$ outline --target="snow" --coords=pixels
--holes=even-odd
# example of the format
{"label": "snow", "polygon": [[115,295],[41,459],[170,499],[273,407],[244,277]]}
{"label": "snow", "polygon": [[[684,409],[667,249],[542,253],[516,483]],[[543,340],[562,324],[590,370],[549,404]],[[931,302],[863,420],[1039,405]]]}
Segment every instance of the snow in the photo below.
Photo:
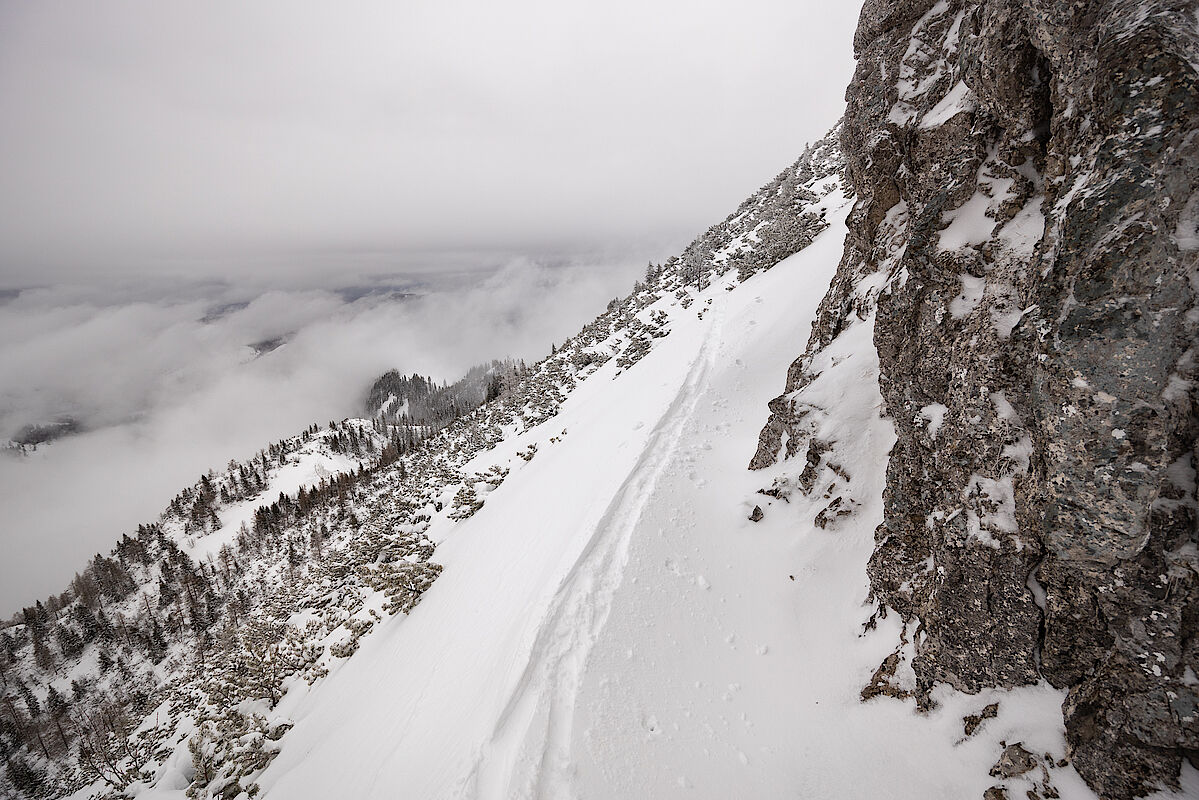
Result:
{"label": "snow", "polygon": [[1020,424],[1020,420],[1019,416],[1010,402],[1007,398],[1004,391],[989,392],[989,398],[995,407],[998,418],[1002,420]]}
{"label": "snow", "polygon": [[[556,419],[480,455],[467,470],[511,469],[477,514],[458,524],[440,515],[429,532],[445,571],[410,615],[386,619],[322,685],[285,703],[296,725],[259,782],[267,800],[370,798],[849,797],[981,797],[1002,739],[1028,742],[1038,752],[1063,753],[1059,692],[1044,685],[970,696],[938,689],[939,709],[919,716],[911,703],[882,698],[863,704],[857,694],[898,639],[900,622],[893,613],[868,636],[858,636],[870,611],[865,566],[881,516],[886,457],[895,435],[882,415],[871,320],[853,322],[816,360],[820,376],[803,390],[804,401],[835,412],[820,417],[818,435],[835,443],[848,479],[828,472],[810,496],[775,503],[756,491],[795,466],[791,462],[754,474],[744,469],[782,376],[809,333],[816,306],[841,257],[846,207],[830,213],[831,226],[810,247],[731,291],[732,275],[714,281],[703,316],[671,307],[673,333],[617,381],[611,361],[569,395]],[[833,482],[860,505],[834,532],[812,524]],[[1000,714],[963,741],[962,716],[999,700]],[[1071,769],[1053,773],[1062,798],[1093,798]],[[745,519],[756,503],[766,508],[761,523]],[[516,454],[537,443],[537,457],[527,462]]]}
{"label": "snow", "polygon": [[951,223],[939,233],[939,248],[942,252],[956,250],[966,246],[975,246],[983,244],[989,240],[996,224],[995,220],[987,216],[987,211],[992,199],[980,190],[959,207],[947,212],[942,217]]}
{"label": "snow", "polygon": [[[934,52],[925,39],[925,30],[935,19],[948,12],[949,6],[947,0],[940,0],[913,25],[908,47],[900,63],[899,75],[896,83],[897,91],[897,100],[889,113],[889,120],[898,125],[904,125],[915,116],[914,103],[939,80],[944,71],[946,62],[942,55],[956,50],[961,13],[955,20],[939,49]],[[917,83],[916,76],[919,71],[931,64],[933,70]]]}
{"label": "snow", "polygon": [[1031,256],[1037,244],[1044,236],[1046,222],[1042,208],[1044,196],[1037,196],[1031,200],[1007,223],[999,231],[998,238],[1017,255]]}
{"label": "snow", "polygon": [[402,402],[397,406],[398,399],[396,395],[390,394],[385,402],[381,404],[378,410],[378,414],[383,415],[387,415],[391,418],[398,418],[410,414],[410,405],[408,397],[404,397]]}
{"label": "snow", "polygon": [[973,473],[963,492],[963,500],[969,495],[975,495],[985,499],[985,504],[994,509],[988,513],[980,514],[973,510],[968,510],[967,515],[969,535],[980,540],[993,547],[998,548],[1000,543],[993,538],[985,525],[1004,533],[1015,533],[1018,529],[1015,513],[1015,496],[1010,475],[995,479]]}
{"label": "snow", "polygon": [[963,81],[959,80],[946,94],[922,119],[919,128],[924,129],[930,129],[938,127],[947,122],[959,113],[972,111],[975,106],[970,90]]}
{"label": "snow", "polygon": [[948,409],[944,404],[938,403],[932,403],[921,407],[919,415],[922,420],[927,423],[926,429],[930,437],[935,440],[937,436],[945,415]]}
{"label": "snow", "polygon": [[990,310],[992,324],[999,338],[1004,339],[1009,337],[1016,326],[1030,309],[1018,309],[1012,308],[1002,309],[997,305]]}
{"label": "snow", "polygon": [[322,481],[340,473],[358,469],[359,461],[347,455],[331,452],[322,445],[323,440],[319,439],[310,443],[289,458],[289,462],[273,471],[265,489],[256,496],[225,506],[217,514],[222,524],[220,528],[206,535],[184,543],[186,552],[197,560],[205,560],[218,554],[225,544],[235,544],[238,531],[242,523],[251,526],[257,509],[264,504],[270,505],[281,493],[294,497],[302,486],[311,488]]}
{"label": "snow", "polygon": [[985,287],[985,279],[967,274],[959,275],[962,285],[962,290],[950,303],[949,308],[951,315],[954,319],[959,319],[968,315],[974,310],[982,299]]}
{"label": "snow", "polygon": [[1178,248],[1182,251],[1187,252],[1199,250],[1199,196],[1193,195],[1187,202],[1179,218],[1174,235]]}
{"label": "snow", "polygon": [[1005,445],[1001,453],[1001,457],[1012,461],[1020,471],[1026,472],[1029,466],[1033,449],[1032,440],[1028,435],[1024,435],[1016,443]]}

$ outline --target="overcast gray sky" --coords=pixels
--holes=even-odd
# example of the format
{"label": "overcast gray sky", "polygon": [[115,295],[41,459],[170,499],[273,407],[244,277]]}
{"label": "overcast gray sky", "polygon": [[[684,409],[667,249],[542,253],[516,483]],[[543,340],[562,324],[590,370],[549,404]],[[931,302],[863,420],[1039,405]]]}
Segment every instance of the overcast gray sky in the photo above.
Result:
{"label": "overcast gray sky", "polygon": [[362,260],[380,269],[434,264],[454,252],[544,253],[682,243],[732,210],[742,198],[778,172],[837,119],[852,67],[851,36],[860,3],[810,0],[667,1],[623,0],[407,0],[403,2],[75,2],[3,0],[0,17],[0,287],[119,273],[327,272],[331,265]]}

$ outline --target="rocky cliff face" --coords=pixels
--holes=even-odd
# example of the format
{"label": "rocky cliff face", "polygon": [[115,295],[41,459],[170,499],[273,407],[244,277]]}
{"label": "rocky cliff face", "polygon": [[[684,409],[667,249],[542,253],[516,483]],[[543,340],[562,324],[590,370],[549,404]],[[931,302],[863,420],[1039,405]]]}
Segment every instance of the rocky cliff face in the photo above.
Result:
{"label": "rocky cliff face", "polygon": [[1196,500],[1196,345],[1199,238],[1199,13],[1193,0],[866,0],[855,41],[858,63],[841,136],[849,182],[858,196],[844,255],[804,356],[794,363],[751,466],[805,453],[810,467],[828,459],[833,444],[813,437],[802,389],[812,380],[814,359],[847,325],[873,318],[882,393],[899,437],[889,459],[885,517],[868,570],[876,600],[911,621],[917,701],[925,705],[938,682],[968,692],[1046,680],[1069,693],[1062,709],[1072,763],[1100,796],[1125,798],[1176,783],[1183,757],[1199,765],[1199,572]]}

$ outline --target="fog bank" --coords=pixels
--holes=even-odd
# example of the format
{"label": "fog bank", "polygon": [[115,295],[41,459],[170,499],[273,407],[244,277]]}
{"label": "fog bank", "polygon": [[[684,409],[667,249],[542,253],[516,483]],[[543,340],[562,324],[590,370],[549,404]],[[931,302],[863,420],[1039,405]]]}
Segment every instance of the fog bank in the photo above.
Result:
{"label": "fog bank", "polygon": [[425,276],[394,276],[367,286],[265,290],[228,284],[162,284],[150,291],[83,285],[27,290],[0,305],[0,437],[10,438],[23,426],[68,416],[79,421],[85,432],[57,440],[25,456],[0,458],[0,548],[0,615],[63,588],[90,555],[108,551],[122,532],[156,518],[174,494],[209,468],[216,468],[313,423],[357,414],[369,383],[390,367],[450,381],[479,361],[508,356],[534,361],[600,311],[609,298],[627,293],[643,266],[629,261],[550,264],[516,259],[489,273],[438,281]]}

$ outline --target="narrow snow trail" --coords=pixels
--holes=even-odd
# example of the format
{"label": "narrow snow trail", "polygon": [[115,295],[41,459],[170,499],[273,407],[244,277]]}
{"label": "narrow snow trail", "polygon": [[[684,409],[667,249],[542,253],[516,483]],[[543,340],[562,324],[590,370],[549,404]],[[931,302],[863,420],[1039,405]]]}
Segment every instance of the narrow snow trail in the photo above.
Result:
{"label": "narrow snow trail", "polygon": [[[863,480],[864,524],[851,532],[815,530],[810,518],[820,508],[800,498],[768,509],[768,520],[756,525],[746,519],[770,478],[746,471],[767,406],[808,333],[815,309],[841,254],[843,230],[838,224],[807,250],[722,298],[719,324],[711,328],[701,356],[599,531],[596,544],[564,585],[518,690],[464,796],[487,798],[548,798],[793,796],[798,787],[817,789],[807,797],[853,796],[861,777],[842,762],[860,747],[846,738],[861,735],[867,744],[874,718],[866,714],[864,730],[838,731],[838,719],[857,705],[857,693],[886,652],[883,639],[859,645],[855,633],[867,615],[864,566],[879,514],[883,459],[891,441],[889,424],[879,419],[875,364],[867,360],[846,387],[840,410],[857,443],[851,446],[874,471]],[[842,668],[827,655],[856,650],[856,660]],[[826,793],[839,773],[849,794]],[[911,707],[895,703],[891,715],[911,716]],[[804,759],[805,752],[826,751],[821,759]]]}
{"label": "narrow snow trail", "polygon": [[[862,705],[857,695],[895,638],[856,636],[871,609],[864,605],[868,590],[864,569],[880,514],[885,458],[894,437],[882,418],[868,323],[843,344],[846,372],[827,401],[839,429],[828,431],[854,480],[846,489],[860,504],[855,516],[826,531],[811,522],[829,499],[793,494],[789,503],[755,493],[770,484],[771,474],[747,472],[767,399],[776,393],[787,365],[808,332],[815,305],[841,253],[841,239],[830,236],[729,297],[723,336],[677,439],[682,443],[654,483],[625,550],[621,585],[609,605],[602,631],[588,647],[581,678],[570,677],[571,726],[557,729],[541,771],[485,797],[804,797],[958,797],[963,783],[957,769],[914,769],[910,754],[949,751],[952,720],[931,724],[915,715],[911,705],[890,701]],[[747,520],[756,503],[767,515],[759,524]],[[897,734],[913,748],[896,748]]]}
{"label": "narrow snow trail", "polygon": [[[728,295],[705,368],[685,392],[686,410],[670,420],[668,448],[653,453],[653,479],[642,482],[623,527],[613,530],[613,559],[584,569],[589,576],[565,602],[567,610],[591,602],[597,617],[579,626],[584,611],[564,614],[552,637],[565,652],[551,652],[524,687],[524,715],[500,727],[491,756],[494,780],[477,784],[479,798],[828,798],[977,798],[996,781],[987,774],[1005,740],[1061,756],[1060,693],[1045,686],[973,696],[942,692],[940,710],[917,715],[913,703],[884,698],[863,704],[859,693],[899,637],[894,613],[869,636],[858,636],[872,610],[865,568],[881,518],[886,461],[895,434],[883,416],[871,319],[852,324],[826,352],[807,398],[826,412],[818,434],[835,445],[841,473],[822,472],[809,498],[795,490],[786,502],[757,493],[775,477],[800,471],[795,461],[758,473],[747,472],[766,407],[807,335],[818,302],[842,253],[841,214],[833,227],[812,246]],[[1001,713],[970,740],[963,736],[961,718],[999,700]],[[822,529],[812,519],[836,495],[856,511]],[[1071,769],[1052,778],[1063,798],[1094,798]],[[747,520],[755,504],[766,510],[761,523]]]}
{"label": "narrow snow trail", "polygon": [[709,320],[700,352],[671,405],[653,431],[638,462],[597,527],[591,543],[558,591],[533,649],[526,670],[501,718],[493,740],[482,754],[478,770],[471,777],[465,794],[482,797],[520,797],[547,796],[545,776],[570,772],[572,758],[568,746],[575,702],[590,650],[607,621],[608,611],[621,584],[632,535],[639,525],[659,479],[675,458],[684,429],[694,412],[719,348],[724,308],[717,307],[706,313]]}

